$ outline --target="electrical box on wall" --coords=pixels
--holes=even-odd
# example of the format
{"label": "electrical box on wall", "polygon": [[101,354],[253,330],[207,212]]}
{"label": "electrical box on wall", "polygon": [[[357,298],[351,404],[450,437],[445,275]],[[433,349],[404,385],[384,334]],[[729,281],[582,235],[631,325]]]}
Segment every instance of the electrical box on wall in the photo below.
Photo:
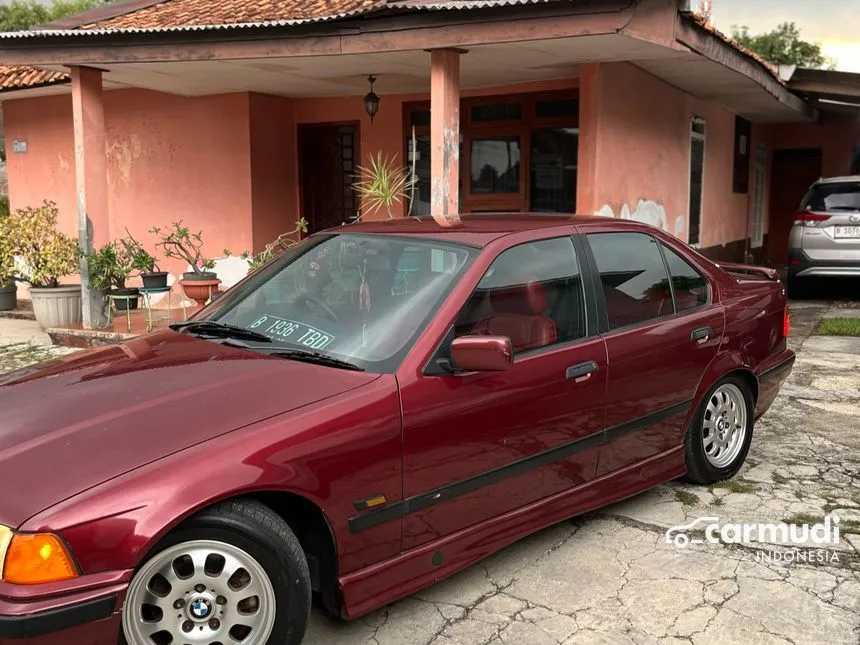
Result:
{"label": "electrical box on wall", "polygon": [[13,153],[26,153],[28,150],[28,144],[26,140],[13,140]]}

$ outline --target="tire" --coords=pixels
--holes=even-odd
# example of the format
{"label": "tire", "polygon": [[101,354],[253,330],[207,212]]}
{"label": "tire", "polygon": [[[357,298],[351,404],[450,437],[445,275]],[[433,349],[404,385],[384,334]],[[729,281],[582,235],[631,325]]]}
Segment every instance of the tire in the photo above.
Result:
{"label": "tire", "polygon": [[[747,456],[752,441],[754,422],[754,404],[750,387],[744,379],[738,376],[728,376],[714,385],[704,397],[688,430],[684,442],[687,479],[693,483],[707,485],[731,478],[739,471]],[[736,423],[732,424],[733,409],[735,416]],[[740,431],[741,414],[744,428]],[[726,400],[730,400],[730,405],[726,406]]]}
{"label": "tire", "polygon": [[[183,523],[161,541],[133,577],[122,612],[123,628],[120,645],[158,645],[151,637],[153,632],[168,631],[174,643],[183,643],[183,629],[207,631],[201,635],[206,642],[246,642],[250,645],[299,645],[305,634],[311,607],[311,586],[307,560],[297,538],[284,520],[263,504],[250,500],[229,500],[207,509]],[[165,586],[154,585],[153,578],[163,571],[170,577],[169,568],[189,576],[172,575]],[[228,574],[240,564],[246,574]],[[149,590],[159,586],[157,595]],[[235,588],[245,582],[243,589]]]}

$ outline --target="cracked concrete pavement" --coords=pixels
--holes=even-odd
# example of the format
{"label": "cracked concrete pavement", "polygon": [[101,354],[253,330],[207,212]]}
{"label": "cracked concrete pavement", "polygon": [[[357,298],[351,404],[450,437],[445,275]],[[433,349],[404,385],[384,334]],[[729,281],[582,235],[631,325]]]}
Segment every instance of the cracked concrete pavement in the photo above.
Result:
{"label": "cracked concrete pavement", "polygon": [[[860,340],[809,336],[815,324],[831,307],[820,303],[792,304],[794,330],[790,342],[799,355],[794,370],[770,412],[758,422],[747,464],[733,481],[708,488],[676,481],[601,510],[564,522],[528,537],[447,580],[351,623],[333,619],[314,609],[305,645],[475,645],[479,644],[546,645],[660,645],[860,643]],[[705,516],[718,517],[721,522],[817,522],[831,512],[841,517],[841,542],[821,551],[801,550],[805,562],[765,557],[771,553],[785,553],[786,546],[765,541],[748,545],[693,543],[682,549],[665,542],[665,529]],[[22,359],[7,362],[0,325],[0,372],[18,365]]]}

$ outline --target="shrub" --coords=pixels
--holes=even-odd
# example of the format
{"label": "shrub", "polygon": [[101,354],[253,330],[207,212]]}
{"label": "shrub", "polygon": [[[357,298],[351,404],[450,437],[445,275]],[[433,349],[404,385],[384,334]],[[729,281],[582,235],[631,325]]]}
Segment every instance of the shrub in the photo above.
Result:
{"label": "shrub", "polygon": [[15,252],[22,257],[22,267],[18,278],[36,288],[50,288],[59,286],[59,279],[63,276],[78,272],[80,254],[76,240],[56,230],[58,214],[57,206],[53,202],[45,201],[41,206],[18,209],[9,216],[15,235]]}

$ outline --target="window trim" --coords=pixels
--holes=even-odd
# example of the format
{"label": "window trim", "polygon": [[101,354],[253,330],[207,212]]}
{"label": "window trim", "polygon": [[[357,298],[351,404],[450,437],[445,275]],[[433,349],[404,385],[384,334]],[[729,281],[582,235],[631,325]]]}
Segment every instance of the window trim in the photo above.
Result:
{"label": "window trim", "polygon": [[[703,117],[693,114],[690,119],[690,125],[689,130],[690,136],[688,148],[689,152],[688,158],[687,213],[687,234],[688,244],[694,248],[699,248],[701,242],[706,181],[707,153],[707,120]],[[690,236],[692,217],[691,209],[692,201],[692,179],[693,157],[692,149],[694,141],[701,141],[703,146],[702,161],[702,177],[699,204],[697,235],[695,242],[691,241]],[[703,132],[695,132],[696,123],[702,124]]]}
{"label": "window trim", "polygon": [[462,306],[450,321],[445,333],[430,355],[421,372],[421,376],[462,376],[477,373],[466,371],[449,372],[442,368],[438,364],[442,350],[453,341],[454,324],[473,297],[481,281],[497,259],[510,250],[528,244],[533,244],[553,240],[567,238],[571,241],[577,262],[579,265],[585,312],[586,331],[584,336],[569,340],[514,353],[513,364],[516,365],[521,358],[530,358],[557,350],[566,349],[587,341],[592,341],[601,335],[600,322],[592,281],[593,273],[588,258],[583,255],[586,246],[577,233],[563,234],[522,241],[500,250],[492,259],[484,272],[479,277]]}
{"label": "window trim", "polygon": [[[750,248],[763,248],[764,236],[765,210],[766,198],[765,190],[767,183],[768,148],[764,142],[758,142],[755,147],[755,157],[752,161],[753,171],[750,222]],[[759,178],[759,168],[762,172]],[[759,195],[761,198],[759,204]]]}

